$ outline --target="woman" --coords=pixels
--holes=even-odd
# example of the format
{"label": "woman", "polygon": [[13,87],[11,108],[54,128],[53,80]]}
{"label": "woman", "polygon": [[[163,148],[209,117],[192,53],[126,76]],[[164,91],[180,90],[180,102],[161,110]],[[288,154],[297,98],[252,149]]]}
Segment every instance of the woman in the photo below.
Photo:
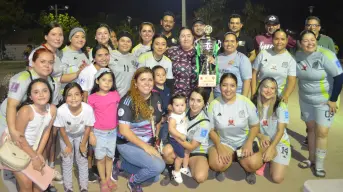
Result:
{"label": "woman", "polygon": [[256,88],[262,79],[266,77],[274,77],[279,85],[278,89],[278,93],[281,98],[283,102],[288,103],[288,98],[292,93],[295,87],[296,81],[296,64],[294,59],[292,55],[288,52],[286,48],[288,41],[288,34],[284,31],[282,29],[278,29],[273,33],[272,38],[274,47],[260,52],[254,62],[253,67],[251,88],[252,90],[252,95],[254,95],[256,91]]}
{"label": "woman", "polygon": [[112,43],[114,47],[114,49],[117,49],[118,45],[118,43],[117,36],[115,31],[111,30],[110,34],[110,38]]}
{"label": "woman", "polygon": [[179,36],[180,46],[175,46],[168,49],[166,53],[166,56],[171,59],[173,68],[172,67],[173,74],[175,81],[174,86],[169,88],[175,89],[171,93],[181,93],[189,96],[191,92],[197,85],[197,80],[195,59],[194,38],[192,32],[190,28],[183,27],[180,31]]}
{"label": "woman", "polygon": [[[258,149],[256,141],[254,141],[259,131],[259,121],[254,104],[246,97],[236,93],[237,89],[237,77],[231,73],[227,73],[221,76],[220,82],[221,96],[211,102],[208,109],[208,115],[213,128],[210,133],[210,137],[214,145],[209,150],[209,164],[212,170],[217,172],[216,176],[218,181],[223,181],[225,177],[223,172],[231,166],[235,152],[240,159],[237,160],[246,172],[246,181],[250,184],[255,184],[256,178],[254,172],[262,166],[262,154]],[[242,151],[240,156],[238,149]]]}
{"label": "woman", "polygon": [[148,22],[143,22],[140,26],[139,31],[140,39],[140,43],[133,48],[132,50],[132,54],[138,59],[140,55],[151,50],[151,46],[153,35],[154,37],[155,30],[154,26],[152,23]]}
{"label": "woman", "polygon": [[138,59],[138,64],[139,62],[138,68],[143,67],[148,67],[152,69],[154,66],[159,65],[163,67],[165,69],[166,73],[167,83],[168,87],[172,87],[173,78],[172,63],[170,59],[166,56],[164,54],[167,49],[167,38],[162,34],[157,34],[153,36],[151,47],[151,51],[141,54]]}
{"label": "woman", "polygon": [[121,97],[122,97],[126,94],[130,87],[130,83],[133,75],[137,68],[137,64],[136,57],[132,54],[130,52],[131,49],[133,44],[133,39],[132,35],[128,32],[127,31],[123,31],[118,34],[118,50],[113,51],[112,58],[111,57],[112,62],[110,62],[109,67],[113,72],[115,76],[116,82],[117,91],[119,92],[120,96]]}
{"label": "woman", "polygon": [[164,170],[165,165],[158,151],[153,146],[153,141],[155,138],[155,127],[161,120],[162,115],[161,100],[158,93],[152,92],[153,86],[153,74],[150,68],[145,67],[137,69],[132,79],[129,92],[122,98],[118,107],[119,131],[117,141],[117,148],[123,160],[118,162],[114,165],[114,169],[112,175],[114,179],[117,179],[119,172],[119,168],[130,174],[132,174],[128,181],[128,185],[130,192],[143,191],[141,186],[142,182],[151,183],[159,181],[159,174]]}
{"label": "woman", "polygon": [[268,77],[262,80],[252,101],[257,107],[257,111],[259,116],[260,124],[260,132],[257,136],[259,139],[262,147],[263,155],[263,162],[270,162],[270,174],[273,182],[277,183],[281,183],[284,179],[285,175],[287,169],[291,158],[291,154],[290,141],[288,135],[286,131],[286,127],[289,122],[289,114],[287,106],[285,103],[281,102],[277,92],[278,88],[275,78]]}
{"label": "woman", "polygon": [[343,82],[343,76],[341,64],[333,52],[325,48],[318,46],[315,34],[311,31],[305,30],[300,35],[300,42],[302,50],[296,53],[297,66],[297,76],[299,80],[299,100],[301,112],[301,118],[305,122],[308,129],[308,137],[309,159],[304,161],[300,165],[301,168],[314,168],[314,175],[318,177],[325,177],[326,173],[324,167],[324,161],[327,153],[328,133],[333,121],[334,115],[337,111],[339,104],[338,97],[341,91]]}
{"label": "woman", "polygon": [[[208,154],[207,156],[209,146],[208,142],[209,138],[209,133],[211,128],[209,120],[204,109],[208,101],[207,93],[204,88],[195,88],[192,92],[189,99],[189,105],[190,109],[187,113],[188,122],[187,135],[187,141],[176,140],[187,150],[192,152],[190,154],[189,164],[191,175],[198,183],[202,183],[207,180],[209,167],[208,162]],[[173,147],[168,143],[163,149],[163,155],[164,159],[167,164],[173,164],[176,156],[174,152]]]}
{"label": "woman", "polygon": [[[59,96],[58,98],[60,88],[61,87],[57,86],[58,78],[49,76],[52,73],[55,59],[53,53],[47,49],[43,48],[39,48],[33,53],[32,60],[32,66],[30,70],[21,72],[13,76],[10,81],[9,86],[8,96],[1,105],[0,122],[0,132],[3,132],[5,129],[7,127],[11,136],[11,139],[19,145],[23,143],[23,134],[17,130],[16,126],[17,112],[17,108],[21,103],[25,101],[27,97],[26,94],[29,84],[35,79],[41,78],[48,80],[49,84],[53,91],[53,100],[52,104],[57,105],[59,102]],[[3,170],[2,173],[7,175],[5,179],[3,176],[3,181],[9,191],[13,192],[17,191],[16,189],[15,180],[10,181],[13,178],[11,174]]]}
{"label": "woman", "polygon": [[[237,51],[238,44],[237,37],[235,33],[229,32],[224,35],[224,41],[223,46],[224,52],[218,55],[218,67],[220,75],[221,76],[226,73],[232,73],[236,75],[238,81],[237,92],[238,93],[248,97],[250,86],[252,75],[252,69],[251,64],[248,57],[241,53]],[[220,97],[220,87],[218,84],[214,91],[214,98]]]}

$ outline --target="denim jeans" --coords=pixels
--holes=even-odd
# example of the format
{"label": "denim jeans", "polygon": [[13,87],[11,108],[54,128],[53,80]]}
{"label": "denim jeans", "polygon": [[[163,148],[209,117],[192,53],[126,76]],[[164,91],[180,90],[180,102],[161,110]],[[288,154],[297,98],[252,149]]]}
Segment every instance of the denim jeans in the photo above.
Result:
{"label": "denim jeans", "polygon": [[121,164],[121,169],[128,173],[133,174],[133,178],[134,184],[141,184],[144,182],[151,183],[159,181],[159,176],[165,168],[165,164],[163,160],[158,157],[150,155],[140,148],[134,144],[129,142],[125,144],[117,144],[117,148],[121,156],[122,163]]}

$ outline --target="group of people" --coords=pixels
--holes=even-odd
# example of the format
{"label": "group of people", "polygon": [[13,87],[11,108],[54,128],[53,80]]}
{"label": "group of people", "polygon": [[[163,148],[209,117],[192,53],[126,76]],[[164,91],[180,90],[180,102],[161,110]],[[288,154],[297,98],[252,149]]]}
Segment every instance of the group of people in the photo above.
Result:
{"label": "group of people", "polygon": [[[220,37],[223,42],[223,49],[216,59],[220,80],[215,88],[198,87],[198,72],[196,68],[196,52],[193,41],[204,37],[205,22],[200,18],[195,19],[191,28],[183,27],[176,38],[172,33],[176,17],[170,12],[165,12],[161,20],[162,33],[157,33],[153,24],[144,21],[139,28],[140,42],[133,48],[133,35],[126,31],[115,33],[105,24],[100,24],[95,33],[96,45],[85,52],[86,34],[83,28],[76,27],[70,31],[67,46],[60,50],[64,40],[62,27],[54,22],[44,28],[45,42],[29,55],[29,69],[11,77],[7,99],[1,104],[0,130],[3,135],[7,135],[30,156],[33,169],[41,173],[46,165],[54,169],[56,156],[56,142],[60,141],[62,175],[57,171],[53,171],[55,180],[62,180],[65,192],[73,191],[72,177],[74,158],[78,167],[79,191],[88,191],[88,183],[99,179],[100,192],[116,191],[118,177],[122,171],[129,174],[128,187],[131,192],[141,192],[143,183],[157,182],[161,173],[167,169],[167,178],[183,183],[182,174],[189,176],[199,183],[206,182],[209,169],[215,170],[217,181],[225,180],[224,173],[236,160],[246,172],[246,180],[250,185],[256,182],[256,174],[263,174],[265,165],[270,162],[270,176],[275,183],[281,183],[284,179],[291,157],[290,141],[286,129],[290,119],[287,104],[298,80],[301,117],[308,129],[309,158],[298,166],[313,169],[316,176],[325,177],[324,161],[327,151],[327,135],[338,107],[343,81],[342,68],[332,49],[333,40],[320,33],[320,19],[312,16],[306,19],[305,29],[296,41],[281,29],[278,17],[274,15],[266,17],[266,34],[255,37],[255,42],[241,31],[243,25],[242,18],[236,14],[230,15],[228,23],[229,31]],[[2,180],[9,191],[43,191],[22,171],[11,171],[2,169]],[[38,148],[32,148],[36,140],[40,140]],[[46,191],[57,191],[51,184]],[[43,125],[44,130],[42,135],[37,134]],[[299,47],[296,52],[286,49]],[[210,101],[212,92],[214,99]]]}

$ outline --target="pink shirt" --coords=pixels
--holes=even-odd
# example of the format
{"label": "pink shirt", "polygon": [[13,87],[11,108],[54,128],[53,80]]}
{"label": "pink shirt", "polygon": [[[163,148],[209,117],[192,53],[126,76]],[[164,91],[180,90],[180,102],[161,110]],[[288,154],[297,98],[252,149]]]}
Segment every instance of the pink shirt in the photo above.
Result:
{"label": "pink shirt", "polygon": [[[256,36],[255,39],[254,44],[255,50],[257,50],[259,52],[263,50],[269,49],[273,47],[272,36],[266,33],[265,34]],[[296,40],[295,40],[290,36],[288,36],[288,41],[287,48],[292,48],[296,46]]]}
{"label": "pink shirt", "polygon": [[88,98],[88,104],[92,107],[94,111],[95,119],[96,120],[94,126],[95,129],[104,130],[110,130],[116,128],[118,124],[117,113],[117,109],[120,99],[119,93],[116,91],[112,91],[114,92],[109,92],[108,94],[103,96],[96,93],[91,94]]}

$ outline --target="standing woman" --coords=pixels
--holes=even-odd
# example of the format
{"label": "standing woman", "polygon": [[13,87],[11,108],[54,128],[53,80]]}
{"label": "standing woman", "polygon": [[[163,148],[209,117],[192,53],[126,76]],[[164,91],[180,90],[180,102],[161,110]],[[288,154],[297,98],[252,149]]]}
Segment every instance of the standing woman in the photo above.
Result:
{"label": "standing woman", "polygon": [[[190,154],[189,165],[191,173],[190,175],[199,183],[203,183],[207,180],[209,167],[208,162],[209,134],[211,127],[209,119],[204,109],[208,101],[207,91],[203,88],[195,88],[192,92],[189,99],[189,109],[186,116],[188,119],[187,136],[187,141],[177,140],[183,147],[191,152]],[[168,143],[163,149],[163,157],[167,165],[173,164],[176,156],[172,146]],[[171,174],[169,174],[169,179],[171,178]],[[169,171],[169,165],[167,170]]]}
{"label": "standing woman", "polygon": [[223,172],[227,170],[231,165],[236,153],[238,149],[241,149],[241,159],[238,160],[240,164],[246,172],[246,181],[250,184],[255,184],[256,180],[255,171],[259,169],[262,165],[262,154],[258,149],[256,141],[254,141],[259,132],[259,120],[256,111],[255,105],[246,97],[236,93],[237,85],[237,77],[231,73],[227,73],[221,76],[220,83],[221,95],[210,103],[208,110],[208,115],[211,122],[212,129],[210,133],[210,137],[214,145],[209,150],[209,164],[212,170],[216,171],[216,177],[218,181],[223,181],[225,177]]}
{"label": "standing woman", "polygon": [[197,80],[195,59],[194,38],[191,28],[184,27],[180,30],[179,37],[180,46],[175,46],[168,49],[166,53],[166,56],[171,59],[172,63],[172,68],[173,74],[175,81],[174,86],[170,87],[173,89],[172,93],[180,93],[184,94],[188,97],[193,89],[197,86]]}
{"label": "standing woman", "polygon": [[262,80],[252,101],[257,107],[257,111],[259,116],[260,124],[260,132],[257,136],[259,139],[262,147],[263,155],[263,162],[270,162],[270,173],[272,180],[276,183],[280,183],[284,180],[285,174],[289,164],[291,158],[291,154],[290,141],[288,135],[286,131],[286,127],[289,122],[289,114],[287,106],[285,103],[281,102],[277,92],[278,91],[277,84],[276,80],[272,77],[268,77]]}
{"label": "standing woman", "polygon": [[167,81],[166,82],[168,87],[171,87],[173,82],[173,78],[172,63],[170,59],[166,56],[163,54],[166,52],[167,48],[167,38],[162,34],[157,34],[153,36],[151,47],[151,51],[141,54],[138,59],[138,68],[143,67],[147,67],[151,68],[151,69],[157,65],[163,66],[164,70],[165,68]]}
{"label": "standing woman", "polygon": [[274,47],[266,50],[261,51],[258,55],[253,64],[252,80],[251,87],[252,91],[252,95],[254,95],[256,91],[256,88],[263,78],[267,77],[271,77],[275,78],[278,84],[278,93],[281,98],[283,102],[288,103],[288,98],[292,93],[295,87],[296,81],[296,63],[292,55],[288,52],[286,48],[288,41],[288,34],[284,31],[282,29],[278,29],[273,33],[272,38]]}
{"label": "standing woman", "polygon": [[[224,42],[223,44],[224,52],[218,55],[218,67],[220,76],[226,73],[232,73],[236,76],[238,81],[237,92],[238,93],[247,97],[248,97],[251,82],[252,74],[252,69],[251,64],[248,57],[242,53],[237,51],[238,43],[236,33],[229,32],[224,35]],[[214,98],[220,97],[220,87],[218,84],[214,91]]]}
{"label": "standing woman", "polygon": [[150,22],[143,22],[140,26],[139,31],[140,38],[139,36],[140,41],[141,42],[132,49],[132,54],[137,58],[139,58],[140,55],[151,50],[151,47],[152,39],[155,33],[155,29],[153,24]]}
{"label": "standing woman", "polygon": [[[111,30],[107,24],[100,23],[102,24],[99,24],[96,30],[95,39],[96,40],[96,44],[99,44],[104,46],[107,47],[110,53],[111,59],[110,58],[110,63],[113,62],[113,57],[112,59],[113,54],[113,50],[115,50],[115,48],[110,38],[110,34]],[[92,63],[94,58],[92,54],[92,48],[89,53],[89,59]]]}
{"label": "standing woman", "polygon": [[137,63],[136,58],[130,51],[132,47],[133,43],[133,39],[132,35],[128,32],[127,31],[123,31],[118,34],[118,50],[113,51],[112,58],[110,59],[114,62],[110,62],[109,67],[113,72],[115,76],[115,80],[116,86],[121,98],[126,94],[130,87],[130,83],[133,75],[135,72],[137,68]]}
{"label": "standing woman", "polygon": [[325,48],[318,46],[315,34],[311,31],[305,30],[300,35],[300,42],[302,50],[296,53],[297,66],[297,76],[299,80],[299,100],[301,112],[301,118],[305,122],[308,129],[308,137],[309,159],[302,162],[299,166],[303,168],[314,168],[314,174],[318,177],[325,177],[326,173],[324,167],[324,161],[327,153],[328,133],[339,105],[338,97],[342,89],[343,79],[342,67],[339,61],[333,52]]}
{"label": "standing woman", "polygon": [[118,48],[118,42],[116,32],[113,30],[111,30],[110,34],[110,38],[113,46],[115,50],[116,49]]}
{"label": "standing woman", "polygon": [[121,169],[130,174],[132,174],[128,182],[128,187],[131,192],[142,192],[142,183],[151,183],[159,181],[159,175],[164,170],[165,165],[158,151],[154,148],[153,144],[155,128],[161,120],[162,114],[162,102],[158,93],[152,91],[154,83],[153,78],[153,73],[151,69],[146,67],[138,68],[132,79],[129,92],[122,98],[118,107],[119,131],[117,141],[117,148],[122,158],[115,165],[112,175],[114,179],[118,179],[119,169]]}

